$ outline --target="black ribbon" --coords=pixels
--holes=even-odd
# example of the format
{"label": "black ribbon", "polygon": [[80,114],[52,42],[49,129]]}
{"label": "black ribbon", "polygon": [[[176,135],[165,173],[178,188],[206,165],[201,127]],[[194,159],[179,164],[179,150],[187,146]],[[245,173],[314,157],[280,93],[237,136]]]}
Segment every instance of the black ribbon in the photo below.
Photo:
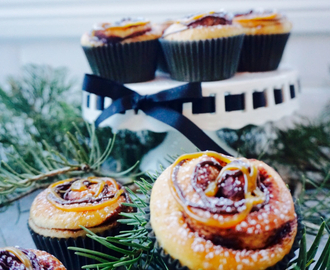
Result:
{"label": "black ribbon", "polygon": [[202,97],[201,83],[198,82],[188,83],[184,85],[169,89],[150,95],[141,95],[119,83],[94,75],[86,74],[83,83],[83,90],[103,97],[110,97],[112,100],[112,104],[102,112],[95,122],[96,128],[102,122],[113,115],[119,113],[123,113],[128,110],[134,109],[135,111],[142,110],[145,114],[154,118],[171,126],[180,132],[202,151],[210,150],[225,154],[230,155],[209,137],[196,125],[190,120],[172,107],[185,102],[204,102],[208,103],[208,97]]}

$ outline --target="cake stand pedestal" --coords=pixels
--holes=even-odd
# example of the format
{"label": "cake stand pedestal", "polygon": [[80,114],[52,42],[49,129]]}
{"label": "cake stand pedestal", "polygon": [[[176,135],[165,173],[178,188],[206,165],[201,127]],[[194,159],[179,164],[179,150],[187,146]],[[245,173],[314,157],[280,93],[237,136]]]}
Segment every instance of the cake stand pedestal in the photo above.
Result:
{"label": "cake stand pedestal", "polygon": [[[226,145],[217,137],[216,131],[223,128],[239,129],[249,124],[261,125],[269,121],[275,121],[293,113],[298,107],[298,99],[300,92],[298,72],[291,69],[280,69],[275,71],[254,73],[238,73],[233,77],[227,80],[211,82],[202,82],[202,97],[212,97],[213,104],[209,105],[213,108],[213,113],[198,113],[198,105],[191,102],[183,103],[182,114],[193,122],[226,150]],[[116,114],[102,122],[100,126],[110,126],[114,130],[127,129],[132,131],[147,130],[158,132],[169,132],[163,143],[148,153],[141,162],[141,169],[155,169],[169,155],[176,155],[185,152],[196,151],[196,147],[180,133],[169,126],[151,117],[140,111],[129,110],[122,114]],[[166,75],[158,74],[154,80],[141,83],[126,84],[124,85],[142,95],[147,95],[182,85],[187,83],[172,80]],[[83,118],[92,124],[101,113],[103,109],[108,107],[113,102],[110,98],[98,96],[83,91]],[[158,161],[157,157],[161,157]]]}

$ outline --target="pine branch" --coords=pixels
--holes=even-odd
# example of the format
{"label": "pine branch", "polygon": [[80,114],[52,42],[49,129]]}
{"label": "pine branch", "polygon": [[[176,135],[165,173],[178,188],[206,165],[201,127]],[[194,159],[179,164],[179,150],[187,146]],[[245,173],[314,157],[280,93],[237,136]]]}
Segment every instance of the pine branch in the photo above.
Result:
{"label": "pine branch", "polygon": [[[16,160],[16,167],[18,167],[22,173],[17,173],[11,166],[4,162],[0,168],[0,195],[4,196],[0,202],[0,206],[21,198],[26,195],[29,191],[24,191],[22,194],[21,191],[27,188],[47,179],[51,179],[53,182],[56,177],[65,174],[73,173],[80,174],[93,173],[97,174],[96,169],[100,168],[100,160],[105,160],[111,153],[113,146],[113,140],[109,139],[110,142],[104,152],[99,154],[101,156],[95,155],[95,148],[98,148],[99,143],[98,142],[97,136],[95,136],[95,129],[89,127],[89,131],[93,133],[88,136],[93,139],[87,144],[83,141],[81,141],[70,133],[67,133],[67,143],[71,150],[71,156],[70,160],[44,142],[43,148],[35,147],[41,151],[38,152],[40,156],[35,156],[39,169],[33,167],[33,166],[18,158]],[[16,193],[15,192],[19,193],[8,200],[8,195]],[[86,163],[90,161],[92,163]]]}

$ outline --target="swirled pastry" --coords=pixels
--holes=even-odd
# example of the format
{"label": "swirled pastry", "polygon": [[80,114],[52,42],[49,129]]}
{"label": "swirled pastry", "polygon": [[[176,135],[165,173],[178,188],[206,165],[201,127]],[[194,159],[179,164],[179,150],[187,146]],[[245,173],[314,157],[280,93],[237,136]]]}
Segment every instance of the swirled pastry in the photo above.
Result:
{"label": "swirled pastry", "polygon": [[291,195],[284,182],[274,170],[264,163],[260,161],[241,158],[237,159],[207,151],[199,153],[184,155],[180,157],[167,169],[160,176],[155,183],[152,191],[150,204],[151,216],[151,224],[159,244],[173,259],[178,259],[182,265],[192,270],[202,269],[207,270],[215,269],[232,270],[264,270],[278,263],[291,250],[297,231],[297,220]]}
{"label": "swirled pastry", "polygon": [[163,38],[167,40],[185,41],[194,40],[200,40],[217,38],[233,36],[242,34],[243,32],[241,27],[237,25],[232,25],[232,17],[230,14],[223,12],[209,12],[196,15],[189,16],[178,21],[167,28],[163,34]]}
{"label": "swirled pastry", "polygon": [[80,224],[96,233],[98,233],[114,228],[118,225],[117,221],[119,213],[133,211],[130,207],[123,206],[122,203],[130,201],[124,188],[111,178],[87,177],[89,178],[77,178],[69,179],[55,183],[38,195],[31,206],[29,224],[30,228],[35,232],[43,236],[52,237],[64,238],[84,236],[86,232],[80,228]]}
{"label": "swirled pastry", "polygon": [[280,13],[274,11],[266,10],[253,10],[249,12],[244,14],[238,14],[234,17],[233,22],[238,24],[242,26],[244,30],[244,32],[248,35],[273,34],[279,34],[288,33],[292,30],[292,25],[284,15]]}
{"label": "swirled pastry", "polygon": [[50,254],[44,251],[37,250],[31,249],[25,249],[18,247],[7,247],[5,248],[0,248],[0,269],[3,270],[66,270],[62,263],[56,258]]}
{"label": "swirled pastry", "polygon": [[90,33],[86,33],[82,36],[81,41],[82,46],[101,46],[105,44],[112,43],[126,43],[142,41],[157,39],[161,36],[161,32],[154,29],[149,21],[141,18],[137,19],[126,18],[114,23],[100,23],[95,25]]}

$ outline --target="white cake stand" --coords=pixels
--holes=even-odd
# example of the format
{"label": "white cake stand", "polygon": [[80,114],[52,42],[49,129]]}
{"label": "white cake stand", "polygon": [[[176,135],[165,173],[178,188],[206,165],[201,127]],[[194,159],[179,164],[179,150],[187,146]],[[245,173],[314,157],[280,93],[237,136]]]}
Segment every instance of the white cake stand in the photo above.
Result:
{"label": "white cake stand", "polygon": [[[241,128],[249,124],[261,125],[269,121],[275,121],[293,113],[299,107],[298,98],[300,94],[299,80],[297,71],[290,69],[280,69],[275,71],[255,73],[238,73],[232,78],[226,80],[213,82],[202,82],[202,93],[204,97],[214,96],[215,112],[209,113],[193,114],[193,103],[184,103],[182,114],[192,121],[222,147],[226,150],[229,148],[216,136],[216,131],[222,128],[229,128],[236,129]],[[110,126],[114,130],[127,129],[132,131],[147,130],[158,132],[169,132],[163,143],[151,151],[143,158],[141,166],[144,170],[157,168],[159,164],[166,164],[166,157],[169,155],[175,155],[180,154],[184,151],[190,152],[196,150],[196,147],[180,133],[169,126],[139,111],[130,110],[123,114],[117,114],[102,122],[100,126]],[[172,80],[166,75],[161,74],[151,81],[140,83],[128,84],[124,85],[142,95],[152,94],[181,85],[186,83]],[[83,118],[91,123],[95,121],[104,108],[108,107],[111,103],[111,98],[101,98],[93,94],[83,92]]]}

